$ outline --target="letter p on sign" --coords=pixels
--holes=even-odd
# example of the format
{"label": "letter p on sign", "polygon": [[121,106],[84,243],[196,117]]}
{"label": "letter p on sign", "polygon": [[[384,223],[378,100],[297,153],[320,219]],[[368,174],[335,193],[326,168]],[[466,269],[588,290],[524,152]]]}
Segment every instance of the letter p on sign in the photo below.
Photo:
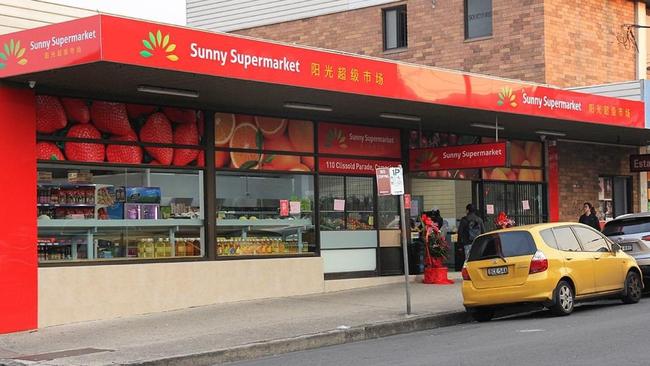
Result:
{"label": "letter p on sign", "polygon": [[404,195],[404,188],[403,171],[401,166],[398,167],[393,167],[389,168],[390,170],[389,174],[390,178],[390,191],[391,195]]}

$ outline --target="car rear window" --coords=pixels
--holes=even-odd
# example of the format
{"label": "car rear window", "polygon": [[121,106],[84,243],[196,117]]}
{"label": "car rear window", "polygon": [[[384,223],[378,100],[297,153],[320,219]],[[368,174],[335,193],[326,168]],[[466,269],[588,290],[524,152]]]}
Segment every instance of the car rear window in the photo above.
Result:
{"label": "car rear window", "polygon": [[508,232],[496,233],[482,236],[476,239],[472,245],[468,261],[473,261],[503,257],[511,257],[527,255],[533,255],[537,249],[532,236],[527,231],[512,231]]}
{"label": "car rear window", "polygon": [[625,235],[642,233],[646,232],[650,232],[650,217],[645,217],[643,218],[638,218],[622,219],[610,221],[606,223],[603,229],[602,233],[607,236]]}

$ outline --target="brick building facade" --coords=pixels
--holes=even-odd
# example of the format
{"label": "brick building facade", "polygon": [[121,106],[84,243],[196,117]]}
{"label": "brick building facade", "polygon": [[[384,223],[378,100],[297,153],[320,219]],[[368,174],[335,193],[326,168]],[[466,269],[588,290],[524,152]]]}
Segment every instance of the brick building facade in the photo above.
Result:
{"label": "brick building facade", "polygon": [[[635,22],[634,1],[623,0],[567,2],[562,0],[493,0],[493,36],[465,41],[464,28],[464,0],[435,1],[427,0],[410,0],[371,7],[236,31],[235,33],[268,39],[313,46],[445,68],[566,87],[600,84],[635,79],[635,51],[622,46],[617,40],[622,24]],[[384,51],[382,41],[382,9],[403,5],[407,6],[408,46],[400,50]]]}
{"label": "brick building facade", "polygon": [[600,187],[599,186],[599,176],[632,176],[632,208],[634,212],[639,212],[639,174],[631,174],[629,170],[629,160],[620,158],[638,153],[638,148],[583,143],[565,142],[558,142],[559,183],[560,221],[576,221],[581,214],[584,202],[590,202],[598,209]]}

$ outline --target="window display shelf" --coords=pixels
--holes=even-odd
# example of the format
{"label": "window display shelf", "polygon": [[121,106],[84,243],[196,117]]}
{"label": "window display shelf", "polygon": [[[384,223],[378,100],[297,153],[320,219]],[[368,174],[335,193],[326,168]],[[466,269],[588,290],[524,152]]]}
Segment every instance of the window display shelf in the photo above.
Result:
{"label": "window display shelf", "polygon": [[148,220],[107,220],[85,219],[62,219],[58,220],[52,219],[38,219],[38,229],[49,228],[93,228],[97,227],[106,228],[143,227],[151,228],[162,227],[194,226],[199,227],[204,225],[203,220],[197,219],[170,219]]}
{"label": "window display shelf", "polygon": [[284,228],[309,227],[313,226],[311,219],[265,219],[249,220],[227,219],[217,219],[217,227],[234,227],[238,228],[245,227],[251,227]]}
{"label": "window display shelf", "polygon": [[105,205],[85,204],[78,203],[78,204],[71,203],[69,204],[37,204],[38,207],[90,207],[103,206],[107,206]]}

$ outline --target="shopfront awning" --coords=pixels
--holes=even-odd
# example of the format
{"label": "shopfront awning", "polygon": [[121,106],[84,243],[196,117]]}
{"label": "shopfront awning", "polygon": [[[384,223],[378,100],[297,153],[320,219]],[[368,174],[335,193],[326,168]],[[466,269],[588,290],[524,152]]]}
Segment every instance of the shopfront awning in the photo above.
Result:
{"label": "shopfront awning", "polygon": [[641,146],[649,144],[650,132],[646,127],[643,102],[586,94],[522,82],[396,62],[318,49],[290,45],[106,15],[99,15],[72,21],[0,36],[0,77],[3,81],[36,88],[39,92],[182,106],[237,112],[283,115],[290,117],[431,129],[487,136],[494,132],[479,126],[499,124],[503,136],[538,139],[543,132],[563,134],[569,139]]}

